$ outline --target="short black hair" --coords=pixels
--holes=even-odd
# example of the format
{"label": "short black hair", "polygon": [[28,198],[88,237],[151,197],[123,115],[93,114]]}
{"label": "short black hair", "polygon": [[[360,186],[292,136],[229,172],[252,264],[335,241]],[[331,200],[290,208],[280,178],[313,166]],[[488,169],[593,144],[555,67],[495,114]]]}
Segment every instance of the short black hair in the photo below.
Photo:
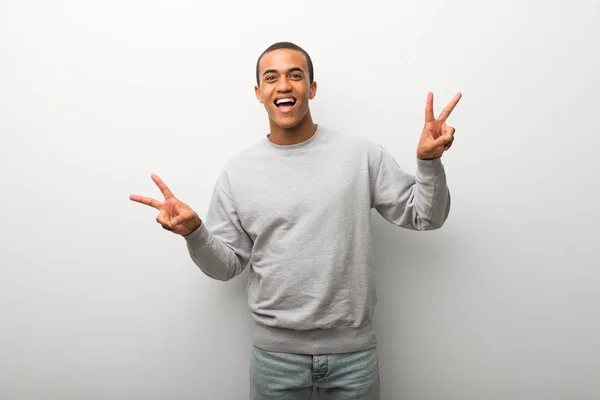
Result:
{"label": "short black hair", "polygon": [[299,46],[291,42],[277,42],[268,47],[259,57],[256,64],[256,75],[257,85],[260,85],[259,66],[260,61],[264,55],[272,51],[280,49],[289,49],[297,51],[303,53],[306,59],[308,67],[309,80],[312,85],[314,78],[314,70],[311,58],[307,52]]}

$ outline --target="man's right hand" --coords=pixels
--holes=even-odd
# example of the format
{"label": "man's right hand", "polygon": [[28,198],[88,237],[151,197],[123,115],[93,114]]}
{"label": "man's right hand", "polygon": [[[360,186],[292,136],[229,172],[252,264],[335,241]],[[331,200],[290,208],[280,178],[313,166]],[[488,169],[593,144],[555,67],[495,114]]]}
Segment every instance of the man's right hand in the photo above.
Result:
{"label": "man's right hand", "polygon": [[161,191],[164,197],[164,202],[138,195],[130,195],[130,200],[150,206],[160,211],[156,220],[163,228],[167,230],[183,236],[189,235],[200,227],[202,222],[197,214],[186,204],[177,199],[161,179],[154,173],[151,177]]}

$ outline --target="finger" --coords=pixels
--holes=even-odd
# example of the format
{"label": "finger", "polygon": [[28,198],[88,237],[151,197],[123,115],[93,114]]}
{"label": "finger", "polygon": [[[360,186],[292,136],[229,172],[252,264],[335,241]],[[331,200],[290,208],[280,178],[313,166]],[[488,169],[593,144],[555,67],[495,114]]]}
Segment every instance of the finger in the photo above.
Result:
{"label": "finger", "polygon": [[159,201],[154,199],[133,194],[134,195],[130,195],[130,200],[150,206],[154,208],[159,209],[162,207],[162,202]]}
{"label": "finger", "polygon": [[455,133],[455,128],[451,126],[447,125],[445,125],[444,133],[452,136],[453,137]]}
{"label": "finger", "polygon": [[157,176],[157,175],[153,173],[151,177],[161,191],[165,199],[165,200],[175,196],[173,194],[170,190],[162,180],[162,179]]}
{"label": "finger", "polygon": [[433,94],[432,92],[428,92],[426,104],[425,115],[425,123],[430,122],[435,120],[434,114],[433,111]]}
{"label": "finger", "polygon": [[462,96],[462,94],[461,93],[457,93],[447,106],[445,107],[438,118],[438,120],[440,120],[445,121],[453,110],[459,101]]}
{"label": "finger", "polygon": [[444,151],[447,151],[452,145],[455,139],[453,136],[452,138],[444,147]]}
{"label": "finger", "polygon": [[178,201],[174,206],[174,210],[175,210],[177,214],[182,214],[186,211],[184,210],[186,209],[182,208],[182,204],[185,204],[180,201]]}

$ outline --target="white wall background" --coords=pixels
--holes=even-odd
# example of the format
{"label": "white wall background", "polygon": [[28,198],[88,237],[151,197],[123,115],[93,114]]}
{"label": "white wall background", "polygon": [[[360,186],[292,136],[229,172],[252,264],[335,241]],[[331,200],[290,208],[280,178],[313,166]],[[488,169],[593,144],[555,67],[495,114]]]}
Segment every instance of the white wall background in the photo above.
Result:
{"label": "white wall background", "polygon": [[267,2],[227,1],[5,1],[0,2],[0,399],[245,399],[248,395],[248,373],[252,327],[245,296],[246,273],[225,285],[206,277],[190,261],[183,239],[159,228],[154,210],[127,200],[130,193],[160,196],[149,175],[157,172],[180,198],[205,216],[213,185],[226,160],[259,140],[268,130],[266,113],[253,94],[255,58],[272,42],[291,39],[312,54],[319,90],[311,106],[317,123],[370,138],[386,147],[406,169],[412,172],[427,90],[434,91],[436,116],[458,90],[465,94],[449,121],[457,129],[455,145],[444,157],[454,206],[444,229],[423,234],[397,229],[373,214],[379,300],[376,315],[384,399],[600,399],[600,280],[597,230],[600,169],[597,164],[600,96],[600,3],[594,0],[562,1],[326,1]]}

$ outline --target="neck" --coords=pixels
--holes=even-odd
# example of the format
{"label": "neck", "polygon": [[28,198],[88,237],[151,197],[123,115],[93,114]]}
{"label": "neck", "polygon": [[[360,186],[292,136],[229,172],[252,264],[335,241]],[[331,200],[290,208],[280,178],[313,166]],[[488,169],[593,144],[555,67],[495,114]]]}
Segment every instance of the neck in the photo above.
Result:
{"label": "neck", "polygon": [[271,120],[269,121],[270,125],[270,131],[269,140],[276,145],[291,145],[303,142],[311,138],[316,133],[317,126],[313,121],[309,111],[301,121],[295,126],[291,128],[282,128],[278,126]]}

